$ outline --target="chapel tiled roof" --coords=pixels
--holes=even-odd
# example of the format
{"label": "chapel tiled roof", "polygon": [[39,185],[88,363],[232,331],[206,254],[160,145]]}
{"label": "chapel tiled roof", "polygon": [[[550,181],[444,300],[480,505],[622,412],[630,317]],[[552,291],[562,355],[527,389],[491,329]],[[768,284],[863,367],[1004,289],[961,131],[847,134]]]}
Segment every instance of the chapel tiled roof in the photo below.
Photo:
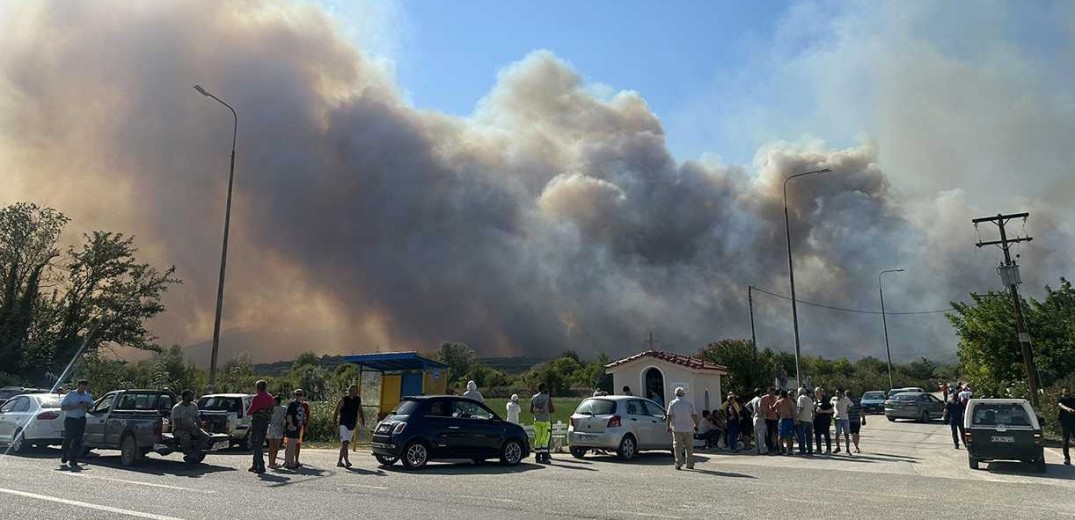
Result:
{"label": "chapel tiled roof", "polygon": [[658,350],[647,350],[638,354],[607,364],[604,368],[611,368],[640,359],[644,357],[652,357],[664,361],[696,370],[718,371],[724,373],[728,372],[727,367],[696,358],[676,353]]}

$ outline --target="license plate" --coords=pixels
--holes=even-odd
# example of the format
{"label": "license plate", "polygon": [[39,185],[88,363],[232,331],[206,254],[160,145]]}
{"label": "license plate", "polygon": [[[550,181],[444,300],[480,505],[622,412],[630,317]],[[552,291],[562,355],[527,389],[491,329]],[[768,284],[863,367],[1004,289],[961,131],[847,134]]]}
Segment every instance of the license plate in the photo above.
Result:
{"label": "license plate", "polygon": [[1012,436],[991,436],[991,441],[995,443],[1014,443],[1016,439]]}
{"label": "license plate", "polygon": [[578,436],[580,441],[592,441],[596,440],[596,436],[592,435],[583,434],[579,434]]}
{"label": "license plate", "polygon": [[215,443],[212,449],[214,451],[227,449],[230,445],[230,441],[219,441]]}

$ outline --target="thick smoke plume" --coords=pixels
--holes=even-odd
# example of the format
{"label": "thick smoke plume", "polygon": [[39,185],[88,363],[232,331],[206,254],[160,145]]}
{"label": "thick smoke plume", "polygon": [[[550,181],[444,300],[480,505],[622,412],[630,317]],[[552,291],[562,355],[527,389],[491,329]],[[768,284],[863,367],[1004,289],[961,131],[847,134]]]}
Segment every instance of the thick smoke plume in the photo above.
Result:
{"label": "thick smoke plume", "polygon": [[[638,92],[596,98],[578,72],[549,52],[537,51],[506,69],[471,118],[461,119],[410,107],[387,77],[343,37],[335,23],[314,6],[273,1],[164,1],[146,2],[22,2],[0,10],[0,202],[31,200],[64,210],[76,221],[72,233],[95,227],[135,233],[147,260],[177,266],[185,284],[168,295],[169,311],[153,325],[164,342],[203,343],[211,333],[231,116],[190,89],[198,82],[239,109],[239,147],[223,355],[246,349],[262,360],[289,358],[302,349],[340,353],[434,347],[440,341],[464,341],[486,355],[552,355],[570,347],[583,354],[636,352],[651,330],[668,347],[687,352],[717,338],[749,336],[746,285],[788,293],[781,182],[790,173],[826,167],[834,172],[788,186],[799,298],[849,307],[877,309],[877,272],[903,266],[909,271],[886,281],[886,302],[892,311],[946,308],[949,301],[1000,284],[992,270],[998,255],[973,248],[972,216],[1029,208],[1036,240],[1022,261],[1028,289],[1053,281],[1071,267],[1067,215],[1029,193],[1021,200],[1002,193],[1005,207],[976,208],[972,192],[991,189],[962,173],[965,190],[923,185],[916,176],[887,176],[883,139],[835,150],[812,140],[765,145],[750,166],[726,166],[715,159],[679,162],[669,154],[661,122]],[[883,354],[879,316],[800,307],[804,351],[811,354],[860,356]],[[955,339],[942,314],[891,318],[894,356],[907,358],[953,351]],[[791,349],[790,304],[761,295],[755,299],[759,343]],[[879,134],[906,147],[908,138],[886,126]],[[982,149],[947,150],[956,157],[991,153]],[[1062,178],[1056,167],[1040,175]]]}

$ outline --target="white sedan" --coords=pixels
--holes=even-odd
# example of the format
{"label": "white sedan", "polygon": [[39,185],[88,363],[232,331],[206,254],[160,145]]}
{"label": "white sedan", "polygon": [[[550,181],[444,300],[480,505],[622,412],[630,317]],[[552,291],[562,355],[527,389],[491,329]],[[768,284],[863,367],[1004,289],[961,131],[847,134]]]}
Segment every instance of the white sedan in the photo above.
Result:
{"label": "white sedan", "polygon": [[46,394],[24,394],[11,398],[0,407],[0,444],[8,447],[11,452],[21,453],[34,446],[42,446],[63,444],[64,417],[60,409],[61,396],[57,394]]}

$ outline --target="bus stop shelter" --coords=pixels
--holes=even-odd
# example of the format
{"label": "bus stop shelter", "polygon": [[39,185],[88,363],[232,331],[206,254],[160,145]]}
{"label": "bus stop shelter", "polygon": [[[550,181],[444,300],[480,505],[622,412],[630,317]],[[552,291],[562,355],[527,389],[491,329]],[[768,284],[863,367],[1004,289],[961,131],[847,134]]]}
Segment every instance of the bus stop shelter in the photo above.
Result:
{"label": "bus stop shelter", "polygon": [[447,365],[421,356],[414,352],[390,352],[345,356],[345,361],[359,366],[359,381],[364,370],[381,373],[381,387],[379,419],[395,408],[402,398],[408,396],[445,394],[447,387]]}

